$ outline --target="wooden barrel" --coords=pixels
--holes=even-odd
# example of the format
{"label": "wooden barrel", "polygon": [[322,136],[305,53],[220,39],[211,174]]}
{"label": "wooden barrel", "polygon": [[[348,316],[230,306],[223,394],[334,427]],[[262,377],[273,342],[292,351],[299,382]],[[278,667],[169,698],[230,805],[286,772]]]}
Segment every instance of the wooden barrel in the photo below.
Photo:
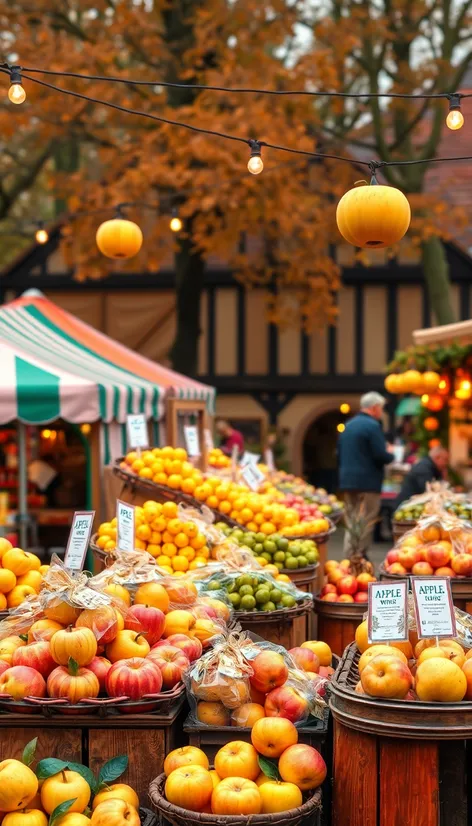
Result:
{"label": "wooden barrel", "polygon": [[367,608],[367,603],[345,603],[327,602],[315,597],[315,610],[318,621],[317,637],[329,645],[333,653],[341,657],[347,645],[354,641],[356,629],[362,621]]}
{"label": "wooden barrel", "polygon": [[398,824],[417,826],[469,826],[472,820],[472,702],[434,704],[416,701],[382,700],[355,693],[354,688],[358,680],[357,663],[360,655],[354,644],[347,649],[332,681],[330,707],[334,720],[333,764],[334,768],[333,807],[333,826],[392,826]]}
{"label": "wooden barrel", "polygon": [[[472,613],[472,577],[458,577],[450,578],[453,602],[456,607],[468,613]],[[379,580],[394,581],[400,579],[404,579],[409,575],[391,574],[386,571],[384,563],[379,567]]]}
{"label": "wooden barrel", "polygon": [[[281,573],[288,575],[295,586],[299,589],[315,596],[318,591],[318,572],[320,564],[318,564],[297,570],[283,569]],[[315,630],[315,619],[314,608],[306,615],[306,639],[310,639],[314,638]]]}
{"label": "wooden barrel", "polygon": [[308,639],[307,634],[307,623],[309,615],[313,612],[313,603],[312,599],[308,599],[293,608],[289,609],[282,609],[269,612],[235,612],[233,616],[234,621],[239,623],[243,629],[252,632],[267,641],[276,643],[288,649],[299,646]]}

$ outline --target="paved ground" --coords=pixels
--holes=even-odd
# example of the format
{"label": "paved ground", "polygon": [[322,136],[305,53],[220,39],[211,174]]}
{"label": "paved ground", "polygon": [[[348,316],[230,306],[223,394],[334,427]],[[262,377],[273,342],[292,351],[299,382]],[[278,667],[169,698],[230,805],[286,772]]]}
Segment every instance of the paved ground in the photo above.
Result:
{"label": "paved ground", "polygon": [[[343,540],[344,532],[342,528],[339,526],[334,535],[330,538],[328,546],[328,558],[339,560],[343,558]],[[385,557],[386,554],[392,546],[392,542],[382,542],[380,543],[375,543],[371,548],[369,552],[369,556],[377,572],[378,567]]]}

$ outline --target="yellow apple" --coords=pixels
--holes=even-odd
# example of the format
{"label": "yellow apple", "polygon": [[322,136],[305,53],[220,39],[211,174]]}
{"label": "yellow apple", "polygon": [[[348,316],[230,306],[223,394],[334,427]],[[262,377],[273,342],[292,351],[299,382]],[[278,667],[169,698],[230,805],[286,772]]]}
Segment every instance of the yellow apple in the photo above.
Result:
{"label": "yellow apple", "polygon": [[109,786],[95,796],[93,803],[93,811],[103,802],[110,799],[118,799],[123,800],[138,810],[139,806],[139,799],[137,794],[129,785],[118,783]]}
{"label": "yellow apple", "polygon": [[123,800],[112,798],[101,803],[93,812],[91,820],[91,826],[140,826],[140,817],[136,808]]}
{"label": "yellow apple", "polygon": [[29,768],[19,761],[14,759],[7,759],[0,763],[0,811],[8,813],[26,808],[31,800],[35,797],[38,789],[38,781],[34,773]]}
{"label": "yellow apple", "polygon": [[2,822],[6,826],[48,826],[48,818],[46,814],[40,810],[27,808],[17,812],[13,812],[6,815],[5,816]]}
{"label": "yellow apple", "polygon": [[90,818],[80,813],[67,813],[55,821],[55,826],[90,826],[91,822]]}
{"label": "yellow apple", "polygon": [[50,777],[44,781],[41,790],[41,798],[42,806],[48,814],[51,814],[57,806],[66,801],[76,799],[69,811],[73,813],[83,813],[88,805],[91,794],[91,790],[87,782],[81,775],[76,772],[68,770],[64,770]]}

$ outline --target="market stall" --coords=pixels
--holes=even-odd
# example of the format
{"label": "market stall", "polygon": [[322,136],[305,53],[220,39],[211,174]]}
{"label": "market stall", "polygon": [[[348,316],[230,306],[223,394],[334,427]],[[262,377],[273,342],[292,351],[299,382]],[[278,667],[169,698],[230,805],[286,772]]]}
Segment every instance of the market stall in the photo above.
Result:
{"label": "market stall", "polygon": [[[59,472],[72,451],[70,432],[72,428],[83,445],[83,476],[85,492],[82,502],[73,487],[68,500],[61,499],[61,507],[51,508],[51,524],[62,522],[68,526],[74,509],[79,505],[101,511],[101,468],[126,449],[126,423],[129,412],[145,414],[152,441],[156,444],[164,438],[168,405],[172,404],[172,429],[177,430],[178,400],[182,401],[184,417],[190,415],[189,402],[194,403],[200,426],[206,411],[213,412],[215,394],[213,389],[156,364],[129,350],[55,305],[35,290],[0,308],[0,346],[2,365],[2,389],[0,395],[0,422],[8,433],[16,422],[18,436],[16,461],[5,463],[5,471],[0,482],[0,489],[17,493],[14,510],[24,533],[28,502],[28,480],[26,468],[33,458]],[[40,507],[30,509],[30,513],[44,523],[47,519],[46,503],[41,500]],[[73,475],[66,465],[64,475],[69,481]],[[35,428],[39,425],[43,426],[38,435]]]}

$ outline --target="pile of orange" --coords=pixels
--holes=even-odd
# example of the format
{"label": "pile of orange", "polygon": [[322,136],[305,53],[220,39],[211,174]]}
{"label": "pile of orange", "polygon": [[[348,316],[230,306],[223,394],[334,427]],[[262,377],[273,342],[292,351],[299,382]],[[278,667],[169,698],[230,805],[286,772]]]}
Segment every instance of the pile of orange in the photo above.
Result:
{"label": "pile of orange", "polygon": [[[191,521],[183,521],[178,518],[178,505],[173,502],[159,503],[147,500],[142,507],[136,507],[135,512],[136,537],[135,544],[136,549],[146,550],[167,573],[182,576],[186,571],[205,566],[210,555],[205,536],[200,532],[196,524]],[[109,522],[103,523],[99,528],[96,543],[103,551],[110,552],[116,548],[117,531],[116,526],[116,517]]]}
{"label": "pile of orange", "polygon": [[38,593],[41,586],[43,575],[49,569],[48,565],[41,565],[41,561],[36,555],[18,548],[14,548],[8,540],[0,537],[0,611],[16,608],[28,597]]}
{"label": "pile of orange", "polygon": [[135,450],[127,454],[121,466],[130,469],[141,478],[192,495],[203,480],[202,473],[190,463],[185,449],[167,446],[144,451],[139,456]]}
{"label": "pile of orange", "polygon": [[220,448],[214,448],[209,451],[208,458],[208,463],[211,467],[220,468],[227,468],[231,466],[231,461],[230,457],[226,456]]}

